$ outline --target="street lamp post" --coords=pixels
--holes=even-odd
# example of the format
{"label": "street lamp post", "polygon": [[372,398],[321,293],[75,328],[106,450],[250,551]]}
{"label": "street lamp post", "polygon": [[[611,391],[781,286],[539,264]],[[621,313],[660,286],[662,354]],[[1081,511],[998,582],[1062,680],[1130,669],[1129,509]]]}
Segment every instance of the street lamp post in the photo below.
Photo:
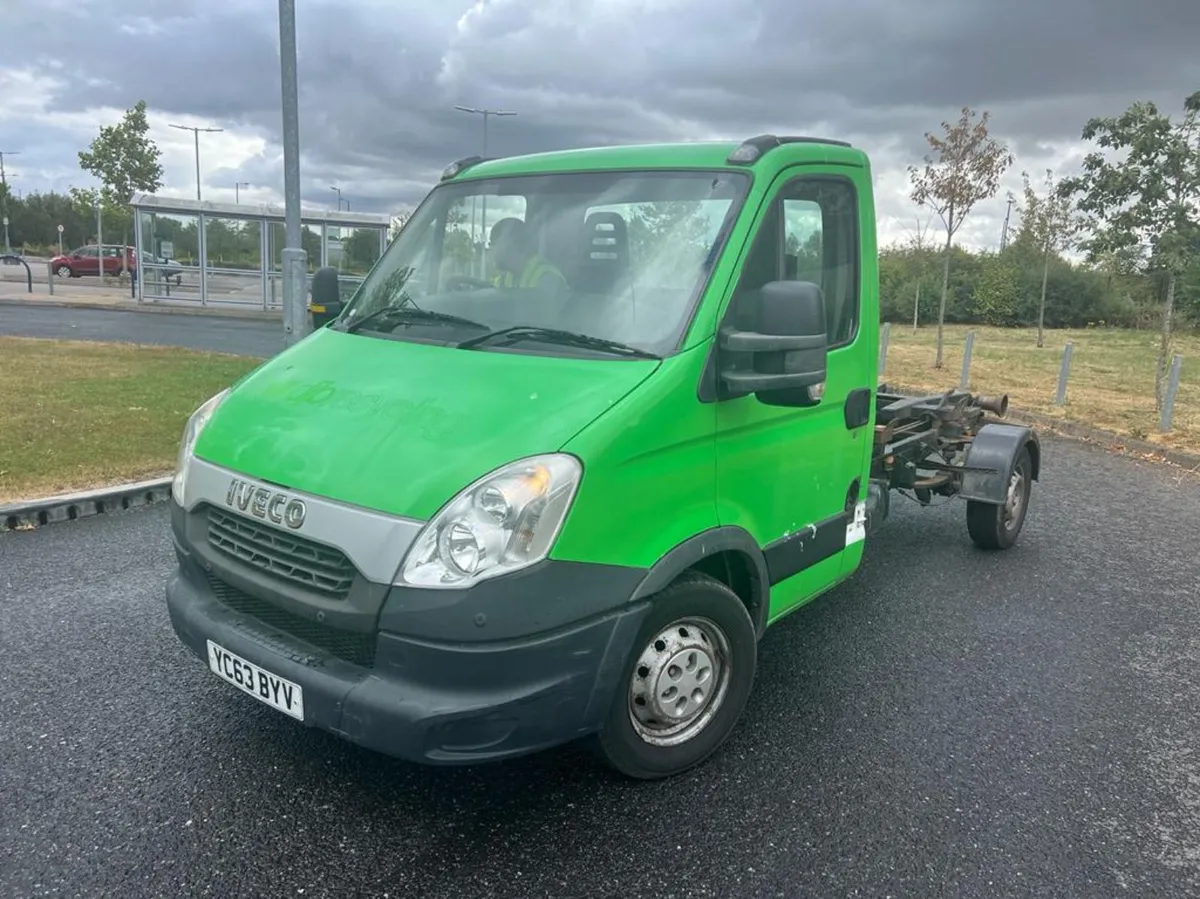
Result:
{"label": "street lamp post", "polygon": [[[340,212],[343,201],[341,187],[331,186],[331,190],[337,192],[338,196],[338,209]],[[347,211],[350,211],[350,205],[348,200],[345,201]]]}
{"label": "street lamp post", "polygon": [[[483,120],[483,142],[482,155],[486,158],[488,151],[488,122],[490,116],[514,116],[518,114],[513,111],[472,107],[456,105],[455,109],[464,113],[480,115]],[[485,255],[481,247],[486,244],[487,234],[487,203],[485,194],[482,199],[481,222],[482,239],[479,259],[480,275],[484,277]]]}
{"label": "street lamp post", "polygon": [[4,155],[18,155],[20,151],[0,151],[0,187],[3,193],[3,205],[0,209],[0,216],[3,220],[4,242],[4,253],[11,253],[11,247],[9,230],[8,199],[7,178],[4,167]]}
{"label": "street lamp post", "polygon": [[251,182],[235,182],[235,205],[240,203],[240,187],[243,186],[249,187]]}
{"label": "street lamp post", "polygon": [[198,136],[201,131],[208,133],[215,133],[225,130],[221,128],[213,128],[209,127],[205,128],[175,124],[170,124],[170,127],[176,128],[182,130],[189,130],[193,132],[195,140],[196,187],[197,200],[201,200],[201,184],[200,161],[199,140]]}
{"label": "street lamp post", "polygon": [[277,0],[280,44],[282,132],[282,143],[284,159],[285,245],[282,255],[285,346],[291,346],[303,339],[309,332],[310,323],[305,302],[307,255],[302,245],[301,228],[301,200],[299,158],[299,123],[295,0]]}
{"label": "street lamp post", "polygon": [[480,115],[483,119],[483,147],[482,154],[486,157],[488,150],[488,121],[490,116],[514,116],[518,113],[511,111],[478,108],[456,105],[454,109],[467,113]]}

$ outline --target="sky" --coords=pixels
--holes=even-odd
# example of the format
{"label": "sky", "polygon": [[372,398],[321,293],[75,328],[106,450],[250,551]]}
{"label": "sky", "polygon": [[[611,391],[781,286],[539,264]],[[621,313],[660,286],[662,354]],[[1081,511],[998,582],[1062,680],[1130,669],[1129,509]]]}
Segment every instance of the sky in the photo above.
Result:
{"label": "sky", "polygon": [[[923,134],[956,117],[963,105],[990,112],[992,132],[1017,156],[996,197],[976,206],[955,240],[977,250],[999,244],[1009,189],[1020,198],[1022,169],[1038,180],[1048,167],[1061,176],[1072,173],[1089,148],[1079,137],[1089,117],[1117,115],[1133,100],[1151,100],[1175,117],[1200,82],[1200,4],[1193,0],[846,0],[448,0],[297,0],[302,197],[306,207],[336,208],[336,186],[354,211],[397,213],[416,204],[449,162],[483,150],[483,121],[454,105],[516,112],[490,121],[488,154],[507,155],[588,145],[745,137],[764,132],[817,135],[852,141],[872,158],[881,245],[905,238],[932,216],[909,201],[908,165],[920,165],[927,148]],[[0,4],[0,148],[14,193],[91,187],[96,181],[79,169],[77,155],[99,131],[143,98],[165,171],[161,194],[195,198],[195,139],[170,124],[223,128],[199,137],[203,199],[232,202],[239,181],[241,202],[281,202],[283,181],[277,4],[268,0],[69,0],[3,0]],[[937,242],[941,224],[934,216],[926,235]]]}

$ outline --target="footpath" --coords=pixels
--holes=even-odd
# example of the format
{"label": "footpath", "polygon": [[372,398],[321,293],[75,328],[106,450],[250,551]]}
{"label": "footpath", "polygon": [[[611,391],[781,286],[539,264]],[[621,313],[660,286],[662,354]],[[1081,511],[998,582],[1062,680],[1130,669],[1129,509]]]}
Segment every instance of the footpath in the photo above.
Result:
{"label": "footpath", "polygon": [[177,314],[192,314],[237,317],[271,321],[282,320],[282,312],[278,310],[264,310],[260,308],[240,308],[230,305],[215,305],[201,306],[198,300],[182,300],[172,301],[148,300],[140,302],[132,295],[128,284],[122,285],[109,278],[104,285],[55,281],[51,287],[43,271],[40,284],[35,273],[31,293],[24,278],[18,281],[10,276],[0,279],[0,305],[17,305],[49,307],[87,308]]}

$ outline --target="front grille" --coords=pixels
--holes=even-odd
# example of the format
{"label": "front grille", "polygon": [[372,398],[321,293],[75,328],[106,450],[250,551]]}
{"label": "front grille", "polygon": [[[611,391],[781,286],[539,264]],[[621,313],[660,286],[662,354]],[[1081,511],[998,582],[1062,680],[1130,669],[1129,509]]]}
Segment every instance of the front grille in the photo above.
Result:
{"label": "front grille", "polygon": [[248,594],[209,574],[209,585],[216,599],[228,608],[251,617],[260,622],[310,646],[357,665],[369,668],[374,665],[376,640],[375,635],[352,632],[328,626],[289,612]]}
{"label": "front grille", "polygon": [[208,511],[208,540],[213,547],[260,570],[333,598],[343,599],[350,590],[356,573],[353,565],[341,551],[211,507]]}

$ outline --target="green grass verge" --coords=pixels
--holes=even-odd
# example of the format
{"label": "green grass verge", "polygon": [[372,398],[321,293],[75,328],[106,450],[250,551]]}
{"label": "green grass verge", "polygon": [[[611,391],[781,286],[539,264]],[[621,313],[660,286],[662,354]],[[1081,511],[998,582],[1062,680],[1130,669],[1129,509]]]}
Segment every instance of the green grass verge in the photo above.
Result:
{"label": "green grass verge", "polygon": [[[1183,356],[1180,386],[1175,405],[1171,431],[1159,433],[1159,415],[1155,410],[1154,385],[1159,335],[1155,332],[1108,329],[1046,330],[1044,348],[1036,347],[1036,329],[1007,329],[973,326],[945,326],[943,348],[944,367],[939,371],[933,367],[936,357],[936,323],[922,325],[914,336],[910,325],[891,325],[886,367],[879,380],[934,392],[959,385],[967,330],[975,331],[969,387],[974,393],[1010,395],[1010,405],[1187,452],[1200,452],[1200,338],[1192,334],[1174,334],[1172,352]],[[1062,407],[1053,406],[1064,347],[1069,340],[1073,346],[1066,402]]]}
{"label": "green grass verge", "polygon": [[1,503],[170,474],[187,417],[202,402],[260,363],[259,359],[139,345],[0,337],[0,496]]}

